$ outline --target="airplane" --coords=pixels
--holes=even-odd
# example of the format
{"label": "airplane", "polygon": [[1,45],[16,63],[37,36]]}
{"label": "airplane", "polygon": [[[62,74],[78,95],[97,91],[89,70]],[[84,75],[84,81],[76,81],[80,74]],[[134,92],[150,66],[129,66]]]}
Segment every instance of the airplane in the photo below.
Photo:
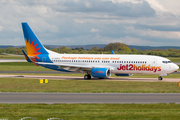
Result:
{"label": "airplane", "polygon": [[166,76],[170,73],[177,71],[180,67],[173,63],[168,59],[163,57],[150,55],[129,55],[107,54],[60,54],[47,49],[46,49],[40,41],[26,22],[23,22],[22,25],[25,41],[27,52],[27,54],[23,51],[27,61],[30,62],[34,63],[35,65],[40,66],[54,70],[66,72],[74,72],[85,73],[84,78],[85,80],[90,79],[93,77],[102,79],[103,78],[109,78],[113,73],[117,76],[130,76],[133,74],[148,74],[159,75],[158,80],[163,80],[162,76]]}

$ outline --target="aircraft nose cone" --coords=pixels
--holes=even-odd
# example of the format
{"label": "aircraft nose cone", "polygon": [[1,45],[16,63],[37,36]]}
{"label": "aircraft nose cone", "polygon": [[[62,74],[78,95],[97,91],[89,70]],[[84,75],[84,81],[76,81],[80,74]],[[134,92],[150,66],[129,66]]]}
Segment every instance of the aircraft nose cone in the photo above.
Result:
{"label": "aircraft nose cone", "polygon": [[176,65],[177,69],[176,67],[177,71],[179,68],[179,67],[180,66]]}
{"label": "aircraft nose cone", "polygon": [[179,68],[179,66],[175,64],[173,66],[174,71],[177,71]]}

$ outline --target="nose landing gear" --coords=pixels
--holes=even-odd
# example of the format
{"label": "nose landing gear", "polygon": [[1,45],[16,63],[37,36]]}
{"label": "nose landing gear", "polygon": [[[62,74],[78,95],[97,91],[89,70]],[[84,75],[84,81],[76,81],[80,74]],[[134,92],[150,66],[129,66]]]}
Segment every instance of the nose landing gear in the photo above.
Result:
{"label": "nose landing gear", "polygon": [[159,75],[158,80],[162,80],[164,79],[160,76]]}

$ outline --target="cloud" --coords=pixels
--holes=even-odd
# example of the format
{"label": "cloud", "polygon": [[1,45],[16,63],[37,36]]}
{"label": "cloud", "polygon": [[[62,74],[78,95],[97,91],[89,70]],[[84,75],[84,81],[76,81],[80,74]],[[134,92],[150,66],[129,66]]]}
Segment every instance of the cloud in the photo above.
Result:
{"label": "cloud", "polygon": [[179,7],[180,1],[174,0],[146,0],[151,6],[158,14],[172,14],[176,16],[179,16],[180,14],[180,9]]}
{"label": "cloud", "polygon": [[92,32],[99,32],[99,29],[95,29],[93,28],[89,31]]}
{"label": "cloud", "polygon": [[0,24],[0,32],[1,30],[2,32],[3,28]]}
{"label": "cloud", "polygon": [[[145,1],[139,3],[127,2],[118,3],[114,3],[111,1],[94,0],[88,1],[89,0],[84,0],[80,2],[75,2],[71,0],[70,0],[62,3],[63,8],[57,7],[55,7],[55,10],[61,12],[74,12],[91,13],[105,13],[111,15],[125,16],[132,17],[152,16],[155,15],[155,12],[147,2]],[[77,7],[74,7],[75,6]]]}
{"label": "cloud", "polygon": [[129,33],[141,36],[149,37],[158,38],[165,39],[163,38],[170,39],[175,39],[180,40],[180,31],[160,31],[148,29],[136,29],[132,26],[125,28],[127,29],[126,33]]}
{"label": "cloud", "polygon": [[36,0],[32,0],[28,1],[22,0],[9,0],[11,1],[2,0],[0,3],[0,38],[1,44],[8,45],[8,44],[15,45],[24,45],[24,40],[21,26],[21,22],[27,22],[38,37],[39,37],[43,44],[65,45],[92,44],[98,43],[99,44],[106,44],[112,41],[119,41],[123,42],[127,44],[155,45],[158,43],[170,45],[178,45],[179,34],[180,28],[180,9],[177,4],[180,3],[176,0],[172,0],[172,3],[168,0],[82,0]]}

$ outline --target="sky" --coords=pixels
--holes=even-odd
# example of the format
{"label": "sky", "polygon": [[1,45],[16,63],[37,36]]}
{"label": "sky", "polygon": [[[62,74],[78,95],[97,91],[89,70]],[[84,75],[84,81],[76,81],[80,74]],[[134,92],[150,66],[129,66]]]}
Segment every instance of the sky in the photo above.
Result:
{"label": "sky", "polygon": [[104,44],[119,42],[124,43],[128,45],[159,46],[180,46],[180,0],[0,0],[0,45],[25,45],[24,38],[22,31],[21,22],[27,22],[32,29],[40,40],[44,45],[81,45]]}

